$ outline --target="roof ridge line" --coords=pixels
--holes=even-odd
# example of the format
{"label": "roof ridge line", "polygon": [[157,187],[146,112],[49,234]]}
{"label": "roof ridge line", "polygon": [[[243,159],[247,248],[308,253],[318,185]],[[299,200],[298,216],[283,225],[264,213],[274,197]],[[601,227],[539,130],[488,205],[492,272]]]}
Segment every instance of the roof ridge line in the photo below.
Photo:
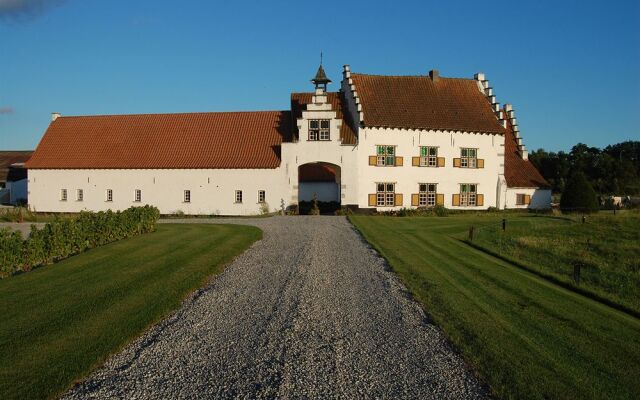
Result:
{"label": "roof ridge line", "polygon": [[[374,77],[397,78],[430,78],[429,74],[423,75],[391,75],[373,74],[359,73],[355,72],[351,72],[352,77],[354,75]],[[473,81],[473,78],[455,77],[440,76],[440,79],[448,79],[465,80],[469,80]]]}
{"label": "roof ridge line", "polygon": [[100,117],[112,117],[135,116],[148,116],[171,115],[182,115],[205,114],[231,114],[254,113],[277,113],[290,112],[290,110],[250,110],[248,111],[208,111],[186,112],[164,113],[144,113],[122,114],[100,114],[78,115],[63,115],[57,118],[59,119],[64,118],[77,118]]}

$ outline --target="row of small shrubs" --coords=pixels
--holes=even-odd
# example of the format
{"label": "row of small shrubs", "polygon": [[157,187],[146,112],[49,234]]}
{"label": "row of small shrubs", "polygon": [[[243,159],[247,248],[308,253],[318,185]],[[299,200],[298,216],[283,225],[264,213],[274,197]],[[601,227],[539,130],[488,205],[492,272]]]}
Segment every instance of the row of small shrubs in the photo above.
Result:
{"label": "row of small shrubs", "polygon": [[378,215],[393,216],[403,217],[416,216],[433,216],[444,217],[449,214],[450,210],[440,205],[432,207],[405,208],[403,208],[398,210],[380,211],[377,212]]}
{"label": "row of small shrubs", "polygon": [[122,239],[153,231],[159,216],[159,212],[157,208],[150,206],[132,207],[126,210],[114,212],[110,210],[105,212],[82,212],[75,218],[57,219],[46,224],[41,230],[34,225],[31,226],[31,232],[28,238],[23,239],[21,232],[4,229],[0,229],[0,278],[4,278],[19,272],[26,272],[37,266],[50,264],[89,249]]}

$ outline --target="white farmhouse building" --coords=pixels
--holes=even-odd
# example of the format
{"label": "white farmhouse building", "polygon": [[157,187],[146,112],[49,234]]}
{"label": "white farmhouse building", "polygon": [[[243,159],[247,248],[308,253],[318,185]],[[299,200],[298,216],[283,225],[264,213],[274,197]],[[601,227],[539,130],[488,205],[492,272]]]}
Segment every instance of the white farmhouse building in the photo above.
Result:
{"label": "white farmhouse building", "polygon": [[459,209],[549,208],[551,199],[549,186],[528,160],[513,109],[507,104],[501,109],[484,74],[476,74],[475,79],[443,78],[435,70],[424,76],[387,76],[356,74],[345,64],[340,92],[326,92],[329,81],[321,65],[313,81],[315,92],[291,94],[291,109],[287,111],[78,116],[69,117],[53,114],[52,122],[27,165],[29,177],[29,205],[38,212],[76,212],[82,210],[121,210],[137,204],[154,204],[163,213],[242,215],[255,214],[268,207],[272,211],[317,197],[320,201],[333,201],[349,208],[386,210],[437,205]]}

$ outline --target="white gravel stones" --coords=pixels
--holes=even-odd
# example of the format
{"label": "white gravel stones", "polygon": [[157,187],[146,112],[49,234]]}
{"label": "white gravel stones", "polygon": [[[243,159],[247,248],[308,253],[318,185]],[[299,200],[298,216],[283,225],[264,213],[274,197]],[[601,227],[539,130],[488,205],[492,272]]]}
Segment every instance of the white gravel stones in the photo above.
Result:
{"label": "white gravel stones", "polygon": [[486,387],[477,380],[437,327],[433,326],[376,252],[367,245],[344,217],[299,217],[230,220],[224,219],[184,220],[188,223],[240,223],[256,225],[264,230],[264,238],[239,257],[205,288],[196,293],[173,315],[150,330],[64,396],[68,398],[365,398],[475,399],[488,397]]}

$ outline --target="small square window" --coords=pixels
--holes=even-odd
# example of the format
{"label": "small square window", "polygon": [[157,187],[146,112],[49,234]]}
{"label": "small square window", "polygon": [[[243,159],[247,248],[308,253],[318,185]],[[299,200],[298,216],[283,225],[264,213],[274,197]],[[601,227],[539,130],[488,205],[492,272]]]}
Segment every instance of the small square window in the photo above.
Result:
{"label": "small square window", "polygon": [[77,201],[83,201],[83,189],[77,189]]}
{"label": "small square window", "polygon": [[395,206],[395,183],[378,183],[377,186],[376,201],[376,205],[380,207]]}
{"label": "small square window", "polygon": [[61,189],[60,200],[63,201],[67,201],[67,189]]}
{"label": "small square window", "polygon": [[477,184],[460,184],[460,206],[475,206],[477,199]]}
{"label": "small square window", "polygon": [[423,167],[437,167],[437,159],[438,149],[437,147],[421,146],[420,149],[420,161],[419,165]]}
{"label": "small square window", "polygon": [[266,196],[265,195],[265,191],[263,190],[259,190],[258,193],[258,203],[265,203]]}
{"label": "small square window", "polygon": [[190,203],[191,201],[191,197],[190,190],[184,190],[184,197],[183,201],[186,203]]}
{"label": "small square window", "polygon": [[242,190],[236,190],[235,193],[235,203],[242,203],[243,199],[243,195]]}
{"label": "small square window", "polygon": [[436,183],[422,183],[424,184],[419,184],[418,205],[423,206],[432,207],[436,205]]}
{"label": "small square window", "polygon": [[141,202],[141,191],[140,189],[136,189],[135,191],[135,195],[134,200],[136,202]]}
{"label": "small square window", "polygon": [[330,120],[309,120],[309,128],[308,135],[309,141],[330,141]]}
{"label": "small square window", "polygon": [[377,161],[376,166],[395,166],[395,146],[378,145],[376,148],[377,156]]}
{"label": "small square window", "polygon": [[108,202],[112,202],[113,200],[113,193],[112,189],[107,189],[106,192],[106,201]]}
{"label": "small square window", "polygon": [[477,168],[477,149],[473,148],[462,148],[461,153],[460,166],[463,168]]}

